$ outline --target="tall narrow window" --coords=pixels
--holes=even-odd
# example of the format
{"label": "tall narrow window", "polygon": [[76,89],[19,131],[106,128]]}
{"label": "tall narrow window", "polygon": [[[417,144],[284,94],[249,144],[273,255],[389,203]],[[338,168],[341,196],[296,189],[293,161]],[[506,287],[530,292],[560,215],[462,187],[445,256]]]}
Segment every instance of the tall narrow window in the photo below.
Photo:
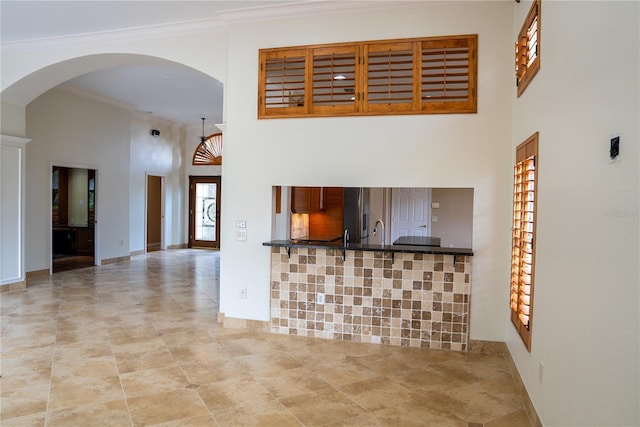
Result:
{"label": "tall narrow window", "polygon": [[515,48],[515,65],[517,92],[518,97],[522,94],[528,85],[540,68],[540,24],[541,20],[540,13],[540,0],[535,0],[520,31]]}
{"label": "tall narrow window", "polygon": [[536,215],[538,152],[538,134],[537,132],[516,148],[516,162],[514,168],[512,243],[510,298],[511,320],[518,331],[527,349],[531,351],[531,332],[533,312],[534,271],[535,259]]}

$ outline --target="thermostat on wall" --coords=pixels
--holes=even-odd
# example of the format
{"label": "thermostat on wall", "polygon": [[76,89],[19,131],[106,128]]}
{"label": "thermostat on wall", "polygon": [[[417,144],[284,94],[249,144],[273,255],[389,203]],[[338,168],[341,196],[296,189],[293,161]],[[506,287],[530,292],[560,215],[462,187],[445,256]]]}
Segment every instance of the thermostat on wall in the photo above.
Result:
{"label": "thermostat on wall", "polygon": [[610,158],[611,160],[615,160],[619,157],[620,151],[620,146],[619,148],[620,142],[620,138],[619,133],[616,133],[611,136],[610,141]]}

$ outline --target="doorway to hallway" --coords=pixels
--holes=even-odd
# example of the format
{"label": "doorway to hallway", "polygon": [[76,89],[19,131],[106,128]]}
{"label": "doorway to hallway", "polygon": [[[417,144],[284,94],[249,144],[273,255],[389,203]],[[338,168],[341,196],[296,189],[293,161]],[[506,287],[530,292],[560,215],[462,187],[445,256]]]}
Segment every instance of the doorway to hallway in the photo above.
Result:
{"label": "doorway to hallway", "polygon": [[146,252],[158,251],[163,249],[162,238],[162,224],[164,216],[162,210],[163,188],[163,179],[161,176],[147,175],[147,190],[146,213]]}
{"label": "doorway to hallway", "polygon": [[219,226],[221,202],[221,176],[189,176],[189,241],[188,246],[191,248],[220,248],[220,233]]}

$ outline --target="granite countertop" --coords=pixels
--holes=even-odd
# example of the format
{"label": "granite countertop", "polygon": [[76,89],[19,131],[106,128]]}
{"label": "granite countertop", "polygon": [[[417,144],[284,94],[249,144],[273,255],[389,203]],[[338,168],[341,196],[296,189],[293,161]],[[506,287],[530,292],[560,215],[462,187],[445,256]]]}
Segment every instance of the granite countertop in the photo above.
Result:
{"label": "granite countertop", "polygon": [[264,242],[263,246],[294,248],[334,249],[349,251],[364,251],[400,253],[418,253],[433,254],[452,255],[473,256],[473,252],[471,248],[454,248],[434,246],[398,245],[380,245],[372,244],[348,243],[345,247],[342,241],[324,242],[303,242],[288,240],[273,240],[268,242]]}

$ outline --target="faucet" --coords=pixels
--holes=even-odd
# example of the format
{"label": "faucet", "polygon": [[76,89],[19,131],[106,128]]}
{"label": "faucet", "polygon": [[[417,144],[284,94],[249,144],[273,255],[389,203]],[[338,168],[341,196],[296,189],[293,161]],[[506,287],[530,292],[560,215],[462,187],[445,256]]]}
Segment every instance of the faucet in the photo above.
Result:
{"label": "faucet", "polygon": [[343,242],[343,246],[346,247],[347,247],[348,242],[349,238],[349,234],[348,229],[345,229],[344,231]]}
{"label": "faucet", "polygon": [[382,228],[381,243],[382,246],[386,245],[385,244],[385,225],[382,219],[378,219],[375,224],[373,231],[373,235],[376,237],[378,224],[380,224]]}

